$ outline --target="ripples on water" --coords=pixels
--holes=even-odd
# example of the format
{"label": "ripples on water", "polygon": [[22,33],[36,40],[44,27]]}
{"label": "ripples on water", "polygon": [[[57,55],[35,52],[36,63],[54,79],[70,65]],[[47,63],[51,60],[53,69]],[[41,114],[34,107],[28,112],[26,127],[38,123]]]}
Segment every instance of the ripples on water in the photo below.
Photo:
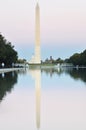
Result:
{"label": "ripples on water", "polygon": [[45,130],[86,130],[86,69],[72,69],[74,68],[68,69],[44,68],[40,69],[41,68],[30,68],[28,69],[23,69],[20,71],[11,72],[2,74],[0,74],[0,130],[30,130],[38,130],[36,129]]}

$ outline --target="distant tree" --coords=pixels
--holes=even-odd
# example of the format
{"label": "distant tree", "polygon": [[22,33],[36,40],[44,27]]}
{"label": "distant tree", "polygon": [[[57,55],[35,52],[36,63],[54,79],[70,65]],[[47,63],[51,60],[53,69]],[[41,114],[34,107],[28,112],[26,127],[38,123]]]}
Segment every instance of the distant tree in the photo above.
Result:
{"label": "distant tree", "polygon": [[57,58],[55,62],[58,64],[58,63],[62,64],[64,61],[60,58],[58,58],[58,60]]}
{"label": "distant tree", "polygon": [[9,42],[0,34],[0,67],[3,62],[5,65],[5,67],[11,67],[13,62],[14,64],[16,62],[18,57],[17,53],[18,52],[14,50],[14,46],[11,46],[13,45]]}
{"label": "distant tree", "polygon": [[79,54],[80,53],[76,53],[73,55],[68,59],[67,60],[68,63],[73,63],[71,64],[76,65],[83,66],[81,65],[86,66],[86,50],[84,51],[83,52]]}
{"label": "distant tree", "polygon": [[26,59],[19,59],[18,58],[17,63],[23,64],[27,62]]}
{"label": "distant tree", "polygon": [[86,49],[85,52],[84,50],[82,54],[81,52],[81,60],[80,58],[81,62],[81,65],[86,65]]}
{"label": "distant tree", "polygon": [[70,57],[68,61],[69,63],[73,63],[73,65],[79,65],[80,63],[79,64],[80,60],[80,54],[76,53]]}

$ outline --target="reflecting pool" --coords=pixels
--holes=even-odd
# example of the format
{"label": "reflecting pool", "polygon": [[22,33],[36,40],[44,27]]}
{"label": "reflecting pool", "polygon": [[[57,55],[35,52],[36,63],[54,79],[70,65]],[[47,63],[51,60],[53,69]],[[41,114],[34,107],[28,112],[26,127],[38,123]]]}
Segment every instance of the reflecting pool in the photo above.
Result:
{"label": "reflecting pool", "polygon": [[0,74],[0,130],[86,130],[86,69],[63,68],[62,69],[58,68],[45,68],[47,67],[42,68],[36,67],[37,68],[30,67],[29,68],[18,71]]}

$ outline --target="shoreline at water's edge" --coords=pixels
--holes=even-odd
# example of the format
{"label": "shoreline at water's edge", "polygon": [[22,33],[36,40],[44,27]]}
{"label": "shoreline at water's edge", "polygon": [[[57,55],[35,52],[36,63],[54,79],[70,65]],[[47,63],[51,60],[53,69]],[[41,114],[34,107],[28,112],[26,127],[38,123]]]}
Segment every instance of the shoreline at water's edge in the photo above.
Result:
{"label": "shoreline at water's edge", "polygon": [[15,71],[23,69],[24,68],[0,68],[0,73],[3,73]]}

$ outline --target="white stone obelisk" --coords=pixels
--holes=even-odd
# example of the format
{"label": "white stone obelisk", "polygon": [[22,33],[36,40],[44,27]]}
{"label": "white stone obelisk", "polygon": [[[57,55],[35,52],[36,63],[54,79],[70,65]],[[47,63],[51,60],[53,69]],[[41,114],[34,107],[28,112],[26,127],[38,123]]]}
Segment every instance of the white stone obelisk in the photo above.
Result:
{"label": "white stone obelisk", "polygon": [[35,15],[35,54],[34,54],[29,62],[29,64],[41,64],[41,52],[40,39],[40,11],[39,4],[38,0],[37,0],[36,4]]}
{"label": "white stone obelisk", "polygon": [[35,21],[35,58],[34,56],[35,60],[35,64],[40,64],[41,62],[41,54],[40,47],[41,49],[40,44],[40,10],[38,0],[36,4],[36,8]]}

